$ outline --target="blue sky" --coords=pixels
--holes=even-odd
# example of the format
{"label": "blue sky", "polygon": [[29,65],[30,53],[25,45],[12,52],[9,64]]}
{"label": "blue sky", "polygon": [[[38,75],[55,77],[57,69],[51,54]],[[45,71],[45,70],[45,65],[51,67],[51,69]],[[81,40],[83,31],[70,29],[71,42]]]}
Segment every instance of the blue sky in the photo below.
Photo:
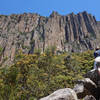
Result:
{"label": "blue sky", "polygon": [[97,20],[100,20],[100,0],[0,0],[0,14],[6,15],[13,14],[13,13],[18,14],[26,12],[37,13],[43,16],[49,16],[52,12],[53,11],[57,11],[59,14],[66,15],[72,12],[74,12],[76,15],[78,12],[87,11],[89,13],[90,13],[95,16]]}

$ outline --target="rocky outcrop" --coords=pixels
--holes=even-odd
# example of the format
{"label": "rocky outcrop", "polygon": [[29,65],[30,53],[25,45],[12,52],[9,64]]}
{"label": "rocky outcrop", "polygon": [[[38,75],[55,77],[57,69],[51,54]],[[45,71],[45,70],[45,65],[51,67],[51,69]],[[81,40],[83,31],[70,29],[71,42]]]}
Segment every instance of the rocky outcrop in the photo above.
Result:
{"label": "rocky outcrop", "polygon": [[[91,96],[97,99],[98,97],[98,88],[96,84],[91,80],[89,78],[85,78],[85,79],[79,81],[77,85],[75,85],[74,90],[76,93],[79,99],[86,98],[90,98]],[[86,97],[87,96],[89,97]]]}
{"label": "rocky outcrop", "polygon": [[64,88],[66,89],[60,89],[56,91],[50,95],[39,100],[78,100],[76,94],[73,90],[69,88]]}
{"label": "rocky outcrop", "polygon": [[39,100],[82,100],[80,99],[85,100],[100,100],[100,84],[98,84],[100,81],[100,76],[98,76],[97,71],[98,70],[92,70],[86,74],[84,79],[80,80],[79,79],[76,85],[75,85],[73,89],[66,88],[64,89],[60,89],[56,91],[50,95]]}
{"label": "rocky outcrop", "polygon": [[78,80],[78,84],[76,86],[75,84],[74,90],[76,93],[79,99],[83,98],[87,95],[91,95],[96,96],[97,89],[97,85],[91,80],[88,78],[86,78],[82,80]]}
{"label": "rocky outcrop", "polygon": [[88,49],[94,49],[98,43],[98,45],[100,45],[99,40],[100,27],[99,22],[96,21],[95,17],[91,15],[86,12],[79,13],[76,15],[73,13],[70,14],[65,16],[60,15],[56,12],[54,12],[48,17],[44,17],[37,14],[33,14],[29,13],[29,14],[26,13],[17,15],[15,14],[9,15],[11,16],[0,15],[0,62],[2,62],[6,59],[8,59],[6,63],[8,64],[9,61],[9,63],[13,62],[15,56],[18,52],[20,50],[25,53],[29,54],[33,53],[35,49],[41,49],[41,50],[43,53],[45,49],[52,46],[56,46],[58,51],[69,51],[80,52],[84,51]]}
{"label": "rocky outcrop", "polygon": [[93,99],[93,100],[97,99],[95,100],[99,100],[100,98],[100,77],[97,71],[98,70],[93,70],[95,69],[92,70],[87,73],[85,73],[87,74],[83,76],[86,77],[82,80],[79,80],[77,85],[74,87],[74,91],[75,91],[79,99],[80,98],[84,98],[85,96],[85,100],[90,100],[90,98],[93,98],[91,100]]}

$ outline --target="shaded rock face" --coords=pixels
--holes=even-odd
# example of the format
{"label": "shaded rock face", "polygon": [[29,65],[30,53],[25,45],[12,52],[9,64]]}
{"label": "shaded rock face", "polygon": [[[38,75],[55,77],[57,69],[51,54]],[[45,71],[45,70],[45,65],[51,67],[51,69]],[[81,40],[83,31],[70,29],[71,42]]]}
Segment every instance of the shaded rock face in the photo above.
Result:
{"label": "shaded rock face", "polygon": [[13,61],[15,56],[18,52],[20,50],[25,53],[33,53],[34,51],[34,49],[41,49],[41,50],[43,53],[45,49],[52,46],[56,46],[58,51],[73,51],[75,52],[84,51],[88,49],[92,49],[95,48],[96,44],[100,44],[99,42],[100,38],[99,40],[100,27],[99,22],[96,21],[94,17],[86,12],[78,13],[76,16],[74,13],[64,16],[59,15],[57,12],[53,12],[49,17],[44,17],[37,14],[33,14],[29,13],[30,14],[23,13],[25,14],[15,15],[15,14],[8,16],[0,15],[0,57],[0,61],[1,63],[4,59],[8,58],[10,59],[6,62],[8,63],[9,61],[9,63]]}
{"label": "shaded rock face", "polygon": [[[75,85],[74,89],[73,89],[76,93],[79,99],[81,99],[85,97],[87,98],[86,96],[89,95],[88,98],[89,98],[92,96],[92,97],[97,98],[98,97],[97,94],[98,96],[97,92],[98,88],[96,84],[91,80],[88,78],[86,78],[82,80],[79,80],[77,85]],[[91,95],[91,96],[90,96],[90,95]]]}
{"label": "shaded rock face", "polygon": [[73,90],[69,88],[64,88],[66,89],[60,89],[56,91],[50,95],[39,100],[78,100],[76,94]]}

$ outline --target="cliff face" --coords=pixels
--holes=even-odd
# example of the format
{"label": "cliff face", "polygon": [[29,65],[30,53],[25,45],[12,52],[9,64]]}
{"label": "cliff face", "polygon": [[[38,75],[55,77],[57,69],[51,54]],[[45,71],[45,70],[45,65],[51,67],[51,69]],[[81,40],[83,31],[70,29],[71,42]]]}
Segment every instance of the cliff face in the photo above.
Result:
{"label": "cliff face", "polygon": [[86,12],[78,13],[76,16],[74,13],[64,16],[59,15],[57,12],[53,12],[49,17],[44,17],[37,14],[26,14],[26,13],[18,15],[13,14],[13,15],[8,16],[0,15],[0,61],[2,62],[4,59],[9,58],[8,62],[14,60],[15,55],[19,50],[20,49],[25,53],[33,53],[34,51],[34,49],[41,49],[42,53],[47,47],[53,46],[56,46],[58,51],[76,51],[74,52],[84,51],[88,49],[92,49],[96,47],[97,44],[100,45],[99,41],[100,27],[100,22],[97,22],[94,16],[91,15]]}

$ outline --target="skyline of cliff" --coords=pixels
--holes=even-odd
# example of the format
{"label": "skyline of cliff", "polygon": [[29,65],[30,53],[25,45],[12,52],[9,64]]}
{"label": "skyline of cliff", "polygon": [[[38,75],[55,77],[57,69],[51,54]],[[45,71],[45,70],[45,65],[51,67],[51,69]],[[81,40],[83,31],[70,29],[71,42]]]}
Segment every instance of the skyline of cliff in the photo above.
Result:
{"label": "skyline of cliff", "polygon": [[71,0],[66,0],[68,1],[64,0],[41,0],[43,1],[39,0],[14,0],[16,1],[11,0],[9,1],[5,0],[1,0],[0,5],[1,3],[0,10],[0,14],[7,15],[5,14],[9,15],[13,13],[18,14],[25,13],[23,12],[29,13],[29,12],[33,13],[37,13],[41,15],[42,16],[48,16],[53,12],[51,11],[56,11],[60,13],[58,14],[65,15],[71,13],[69,12],[74,12],[76,15],[78,12],[87,11],[89,13],[90,13],[95,16],[97,20],[100,20],[100,13],[99,15],[100,4],[99,6],[100,2],[99,0],[94,1],[96,0],[82,0],[84,1],[80,0],[75,0],[77,1]]}

